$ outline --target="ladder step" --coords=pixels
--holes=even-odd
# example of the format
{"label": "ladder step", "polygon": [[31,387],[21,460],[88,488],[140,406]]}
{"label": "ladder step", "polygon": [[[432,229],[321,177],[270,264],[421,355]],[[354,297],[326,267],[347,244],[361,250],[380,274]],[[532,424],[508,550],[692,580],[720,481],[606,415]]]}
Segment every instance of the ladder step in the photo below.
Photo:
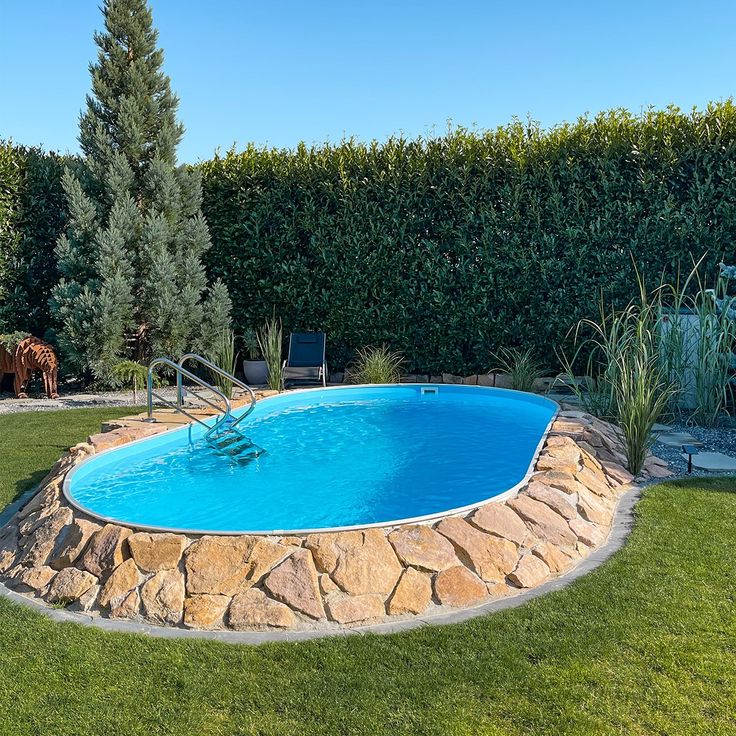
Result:
{"label": "ladder step", "polygon": [[239,432],[231,431],[233,432],[224,433],[210,438],[209,443],[219,449],[225,449],[247,439],[244,435]]}

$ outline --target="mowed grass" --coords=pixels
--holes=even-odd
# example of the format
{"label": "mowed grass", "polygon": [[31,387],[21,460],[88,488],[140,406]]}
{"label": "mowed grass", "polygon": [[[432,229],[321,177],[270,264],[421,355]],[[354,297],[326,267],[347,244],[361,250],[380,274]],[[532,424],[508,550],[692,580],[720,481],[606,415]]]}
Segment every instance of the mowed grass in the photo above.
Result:
{"label": "mowed grass", "polygon": [[[109,633],[69,624],[59,625],[28,609],[0,599],[0,734],[99,735],[206,734],[454,734],[736,734],[736,497],[734,480],[695,480],[650,487],[638,505],[636,527],[626,546],[607,563],[564,590],[512,610],[478,618],[461,625],[433,627],[391,636],[369,635],[249,647],[201,641],[176,641]],[[62,448],[84,438],[108,411],[0,417],[2,494],[11,498],[18,482],[45,471]]]}
{"label": "mowed grass", "polygon": [[26,412],[0,416],[0,510],[40,481],[62,454],[72,445],[84,440],[91,434],[98,432],[103,421],[136,413],[136,408],[127,407],[109,408],[75,409],[47,412]]}

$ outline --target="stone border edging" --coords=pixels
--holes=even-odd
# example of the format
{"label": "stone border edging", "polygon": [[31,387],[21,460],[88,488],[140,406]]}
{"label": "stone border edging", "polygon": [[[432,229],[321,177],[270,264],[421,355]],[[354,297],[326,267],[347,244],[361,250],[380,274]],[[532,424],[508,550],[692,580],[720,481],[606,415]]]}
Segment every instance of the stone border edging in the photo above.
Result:
{"label": "stone border edging", "polygon": [[[122,427],[75,446],[60,459],[30,498],[0,531],[0,570],[7,596],[23,601],[28,596],[53,604],[71,605],[70,612],[53,611],[62,620],[85,621],[108,629],[210,638],[227,637],[250,642],[311,638],[353,632],[402,630],[431,623],[458,621],[483,612],[512,607],[590,569],[587,561],[606,546],[619,511],[620,499],[637,487],[625,467],[621,431],[583,412],[561,408],[535,454],[532,475],[511,499],[487,502],[470,512],[423,524],[407,524],[386,528],[285,536],[223,536],[141,532],[111,523],[104,525],[69,506],[61,491],[70,470],[92,454],[136,440],[151,429]],[[652,456],[646,460],[651,471],[663,471],[660,460]]]}
{"label": "stone border edging", "polygon": [[65,609],[50,608],[41,599],[31,598],[11,590],[0,582],[0,597],[30,608],[57,623],[72,623],[111,632],[143,635],[165,639],[190,639],[216,641],[229,644],[255,645],[278,642],[294,642],[333,637],[367,634],[392,634],[432,625],[448,625],[462,622],[488,614],[519,607],[532,600],[567,587],[580,578],[599,567],[623,547],[633,529],[635,518],[634,509],[644,488],[636,486],[627,491],[620,497],[607,540],[569,571],[534,588],[524,590],[513,596],[487,601],[476,606],[398,621],[383,622],[350,628],[337,627],[333,630],[323,629],[288,631],[244,631],[187,629],[146,624],[87,615]]}

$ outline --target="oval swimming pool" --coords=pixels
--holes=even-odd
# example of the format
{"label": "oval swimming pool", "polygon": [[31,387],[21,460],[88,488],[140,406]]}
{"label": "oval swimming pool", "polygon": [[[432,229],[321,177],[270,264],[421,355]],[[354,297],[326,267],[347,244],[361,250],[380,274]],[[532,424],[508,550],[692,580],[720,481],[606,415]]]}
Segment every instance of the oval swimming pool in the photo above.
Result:
{"label": "oval swimming pool", "polygon": [[476,386],[406,384],[402,385],[340,387],[289,392],[260,401],[239,428],[267,452],[244,465],[215,452],[202,440],[203,428],[193,429],[191,446],[186,428],[165,433],[96,455],[75,468],[66,479],[63,492],[74,506],[93,516],[142,529],[221,534],[292,533],[350,527],[378,526],[427,519],[466,509],[512,492],[524,481],[558,406],[552,400],[525,393]]}

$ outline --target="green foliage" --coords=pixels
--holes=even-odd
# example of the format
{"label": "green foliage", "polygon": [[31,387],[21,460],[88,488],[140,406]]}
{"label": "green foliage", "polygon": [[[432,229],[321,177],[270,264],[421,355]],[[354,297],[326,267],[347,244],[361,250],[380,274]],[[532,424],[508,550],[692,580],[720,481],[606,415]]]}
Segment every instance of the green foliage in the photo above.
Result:
{"label": "green foliage", "polygon": [[441,137],[409,141],[402,137],[366,144],[353,141],[282,151],[252,147],[200,164],[204,193],[203,208],[215,245],[204,258],[209,272],[225,280],[233,299],[235,324],[242,327],[262,322],[275,306],[287,330],[316,329],[328,332],[330,365],[342,369],[360,345],[387,344],[405,354],[409,372],[483,372],[489,349],[527,346],[551,368],[555,349],[580,319],[595,318],[600,297],[622,308],[637,294],[630,253],[634,253],[646,279],[673,278],[679,264],[689,265],[692,248],[709,251],[709,268],[736,240],[736,109],[730,100],[687,115],[674,108],[634,116],[620,109],[546,131],[535,124],[518,121],[492,132],[453,131]]}
{"label": "green foliage", "polygon": [[516,348],[502,348],[491,356],[498,361],[498,365],[491,370],[507,374],[510,378],[513,389],[521,391],[532,392],[535,381],[544,375],[544,369],[540,361],[536,358],[532,349],[523,350]]}
{"label": "green foliage", "polygon": [[283,327],[280,319],[272,316],[257,333],[257,338],[261,352],[268,368],[268,384],[270,389],[280,391],[284,388],[282,353],[283,347]]}
{"label": "green foliage", "polygon": [[[235,335],[231,330],[220,332],[214,344],[214,348],[208,355],[208,359],[217,366],[229,374],[234,375],[238,356],[235,347]],[[232,399],[233,389],[233,385],[232,381],[215,371],[211,371],[211,376],[213,383],[228,399]]]}
{"label": "green foliage", "polygon": [[401,375],[401,368],[404,362],[403,356],[397,351],[391,351],[386,345],[378,347],[369,347],[358,349],[355,361],[348,369],[348,377],[351,382],[358,384],[384,384],[399,383]]}
{"label": "green foliage", "polygon": [[225,287],[220,283],[203,302],[207,281],[201,257],[210,246],[209,231],[200,211],[201,188],[198,174],[176,164],[176,149],[184,129],[176,120],[177,100],[162,69],[163,57],[146,0],[105,0],[105,32],[96,34],[98,61],[90,67],[93,87],[79,125],[84,164],[76,174],[67,169],[62,180],[69,216],[68,226],[58,241],[56,250],[61,278],[52,295],[52,308],[60,326],[59,343],[66,360],[79,373],[90,373],[100,384],[114,383],[114,367],[125,358],[146,362],[156,355],[178,356],[190,348],[210,349],[222,331],[229,328],[229,300]]}
{"label": "green foliage", "polygon": [[66,210],[61,182],[61,176],[64,166],[73,164],[73,159],[31,148],[0,141],[0,330],[25,330],[42,337],[52,324],[48,301],[51,288],[59,280],[54,254],[55,244],[66,217]]}
{"label": "green foliage", "polygon": [[4,348],[8,352],[12,354],[15,350],[21,341],[30,336],[30,333],[19,331],[15,331],[7,334],[0,334],[0,347]]}
{"label": "green foliage", "polygon": [[[340,371],[361,345],[387,344],[405,355],[410,373],[473,373],[485,370],[488,351],[508,347],[530,348],[547,366],[554,366],[554,349],[580,319],[596,318],[600,298],[622,309],[637,294],[630,252],[648,280],[675,281],[679,268],[691,264],[691,253],[709,252],[704,268],[711,272],[719,258],[736,259],[736,108],[728,101],[686,114],[674,108],[634,115],[618,110],[545,131],[535,124],[517,122],[490,132],[452,131],[438,138],[363,144],[354,141],[282,151],[249,147],[188,169],[202,175],[203,208],[214,244],[202,257],[210,276],[224,280],[232,296],[235,324],[242,329],[268,319],[275,304],[287,330],[327,330],[330,365]],[[1,152],[0,157],[0,291],[17,293],[10,303],[0,294],[0,330],[23,329],[42,335],[48,323],[47,300],[56,272],[49,249],[67,215],[59,174],[63,159],[38,155],[32,177],[24,160]],[[153,250],[146,262],[157,276],[134,288],[160,317],[163,329],[152,326],[151,338],[164,351],[200,322],[206,324],[195,297],[202,277],[195,258],[185,262],[194,287],[180,277],[182,326],[170,318],[175,291],[154,237],[161,223],[146,223]],[[115,158],[108,166],[118,192],[150,172],[139,199],[170,216],[178,198],[187,212],[195,213],[200,184],[177,168],[172,179],[150,152],[133,174]],[[78,326],[65,329],[83,356],[94,347],[84,343],[97,298],[94,267],[66,296],[79,307],[61,318]],[[12,271],[12,282],[22,271],[20,290],[7,287],[7,264],[20,246],[33,267]],[[221,328],[209,327],[191,345],[205,353]],[[17,205],[24,180],[35,182],[31,208]],[[148,348],[141,320],[126,337],[145,352]],[[81,249],[75,265],[98,262],[95,248]],[[197,243],[203,243],[205,224],[193,215]],[[77,172],[92,194],[107,191]],[[30,322],[23,322],[25,303],[32,303]],[[177,137],[175,127],[162,136],[169,141]],[[150,118],[144,115],[141,125],[150,134]],[[131,155],[141,148],[124,144]],[[132,261],[138,275],[138,255]]]}

